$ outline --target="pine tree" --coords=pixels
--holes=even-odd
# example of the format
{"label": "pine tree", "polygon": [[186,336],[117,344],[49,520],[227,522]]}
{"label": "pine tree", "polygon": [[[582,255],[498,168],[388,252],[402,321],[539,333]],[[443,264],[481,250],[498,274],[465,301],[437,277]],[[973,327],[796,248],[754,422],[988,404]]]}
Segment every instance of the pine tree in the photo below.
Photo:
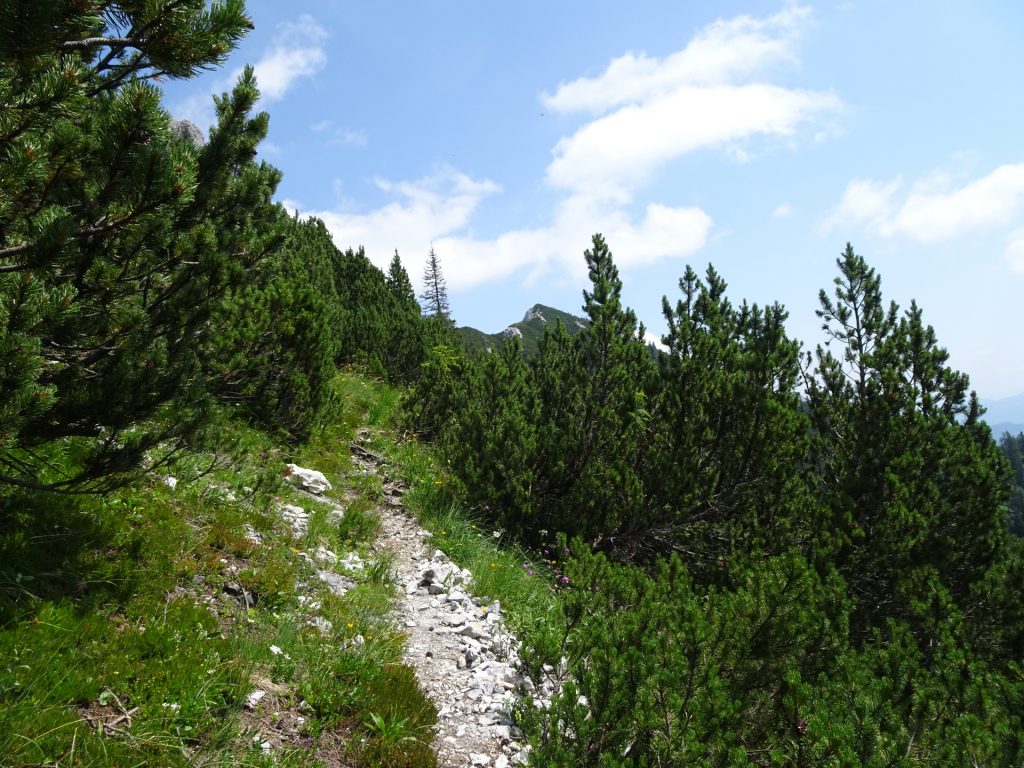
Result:
{"label": "pine tree", "polygon": [[431,247],[424,275],[424,290],[420,297],[424,304],[424,311],[430,316],[450,323],[450,309],[447,294],[446,283],[441,268],[440,261],[433,248]]}
{"label": "pine tree", "polygon": [[665,297],[662,308],[667,322],[667,353],[659,357],[658,389],[652,405],[653,432],[644,470],[648,488],[648,513],[632,522],[630,534],[656,549],[686,552],[691,568],[709,575],[719,570],[723,560],[741,554],[762,556],[788,546],[807,531],[799,530],[807,502],[801,471],[807,449],[807,423],[799,413],[795,387],[800,375],[799,344],[786,337],[784,325],[787,315],[782,307],[733,306],[726,297],[726,281],[709,265],[704,282],[688,267],[679,285],[682,296],[673,307]]}
{"label": "pine tree", "polygon": [[1000,447],[1008,461],[1012,478],[1012,485],[1009,503],[1009,525],[1011,533],[1019,537],[1024,537],[1024,432],[1014,436],[1004,432],[999,442]]}
{"label": "pine tree", "polygon": [[385,283],[391,295],[392,306],[386,366],[389,378],[394,381],[410,382],[415,380],[429,348],[428,325],[424,320],[410,279],[396,251],[390,264]]}
{"label": "pine tree", "polygon": [[[246,282],[253,266],[279,245],[270,198],[280,176],[275,169],[253,163],[256,146],[266,132],[267,115],[249,116],[259,95],[250,69],[232,92],[217,101],[218,123],[208,144],[200,148],[173,136],[157,90],[148,79],[189,77],[222,61],[250,26],[241,0],[138,3],[99,2],[78,4],[16,0],[5,5],[0,40],[0,170],[0,316],[0,350],[4,351],[0,365],[0,481],[57,490],[83,490],[125,475],[157,444],[178,445],[207,421],[208,402],[202,350],[213,332],[209,317],[229,287]],[[75,467],[57,470],[47,451],[65,454],[74,443]]]}
{"label": "pine tree", "polygon": [[987,428],[979,420],[980,410],[965,375],[947,368],[948,353],[937,345],[933,330],[923,323],[920,309],[915,304],[901,316],[895,304],[884,305],[878,274],[848,245],[840,260],[834,299],[822,291],[820,315],[828,342],[840,353],[818,346],[813,374],[807,377],[808,408],[815,427],[813,458],[823,501],[831,516],[822,556],[839,567],[859,600],[855,616],[858,631],[865,633],[889,617],[910,621],[919,636],[933,632],[941,594],[961,603],[971,594],[971,589],[1004,554],[1006,531],[1002,510],[1006,491],[1005,469]]}
{"label": "pine tree", "polygon": [[409,276],[402,263],[397,249],[390,263],[387,278],[387,285],[396,301],[402,305],[416,305],[416,297]]}
{"label": "pine tree", "polygon": [[333,381],[340,342],[341,305],[335,291],[330,266],[335,249],[329,233],[321,221],[290,219],[281,223],[287,238],[281,249],[263,263],[252,282],[226,299],[213,320],[220,331],[211,350],[212,387],[219,400],[241,407],[248,417],[265,427],[299,441],[309,435],[331,412]]}

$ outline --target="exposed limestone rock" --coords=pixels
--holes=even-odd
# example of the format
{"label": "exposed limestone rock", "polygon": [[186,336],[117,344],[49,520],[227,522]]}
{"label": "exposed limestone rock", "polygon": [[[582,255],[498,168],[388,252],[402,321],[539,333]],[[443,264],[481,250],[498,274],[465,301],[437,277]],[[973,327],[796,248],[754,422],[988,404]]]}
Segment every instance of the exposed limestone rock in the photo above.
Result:
{"label": "exposed limestone rock", "polygon": [[[492,766],[504,768],[528,760],[528,748],[518,741],[523,737],[510,715],[517,691],[528,692],[537,707],[548,707],[555,688],[551,681],[536,687],[521,670],[518,641],[505,626],[500,603],[486,601],[474,596],[472,574],[451,561],[442,551],[425,549],[428,533],[398,505],[390,504],[381,508],[381,532],[377,544],[394,552],[400,595],[395,607],[396,624],[406,631],[405,662],[414,669],[421,686],[438,708],[438,726],[434,744],[441,766]],[[372,460],[354,458],[370,472],[378,471]]]}
{"label": "exposed limestone rock", "polygon": [[171,119],[170,124],[171,134],[177,138],[189,141],[197,147],[203,147],[206,143],[206,138],[202,130],[194,123],[188,120],[181,120]]}
{"label": "exposed limestone rock", "polygon": [[321,495],[326,491],[332,489],[332,485],[321,472],[291,464],[287,464],[286,478],[289,483],[307,492],[317,495]]}

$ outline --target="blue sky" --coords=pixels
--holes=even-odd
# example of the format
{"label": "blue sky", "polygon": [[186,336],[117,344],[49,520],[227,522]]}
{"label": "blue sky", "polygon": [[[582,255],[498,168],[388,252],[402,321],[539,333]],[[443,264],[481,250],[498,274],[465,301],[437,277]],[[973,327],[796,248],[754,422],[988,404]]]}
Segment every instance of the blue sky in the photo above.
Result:
{"label": "blue sky", "polygon": [[1017,80],[1024,69],[1024,4],[1013,2],[718,2],[566,0],[498,5],[450,0],[360,3],[250,0],[248,9],[256,28],[222,70],[166,87],[170,111],[207,127],[212,115],[211,93],[224,91],[245,62],[255,64],[272,126],[261,156],[285,172],[278,198],[295,211],[324,219],[341,248],[364,245],[373,262],[385,266],[396,248],[416,282],[432,245],[441,258],[456,322],[497,332],[538,302],[577,312],[587,283],[582,253],[594,231],[605,234],[624,278],[624,298],[655,335],[662,332],[661,296],[674,300],[686,263],[702,271],[710,261],[727,281],[731,300],[785,304],[791,333],[809,348],[823,340],[815,314],[818,290],[831,287],[836,259],[848,240],[882,275],[884,295],[904,307],[916,298],[956,367],[967,372],[983,400],[1024,392],[1024,340],[1018,304],[1024,296],[1024,91]]}

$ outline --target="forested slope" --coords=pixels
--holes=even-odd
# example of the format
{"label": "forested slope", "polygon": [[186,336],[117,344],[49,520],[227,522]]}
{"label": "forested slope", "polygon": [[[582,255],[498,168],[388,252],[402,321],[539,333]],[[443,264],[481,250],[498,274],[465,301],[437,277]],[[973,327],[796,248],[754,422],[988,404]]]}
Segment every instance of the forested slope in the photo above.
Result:
{"label": "forested slope", "polygon": [[[20,552],[40,536],[65,536],[56,499],[69,494],[97,495],[75,520],[104,519],[124,503],[134,524],[136,483],[180,458],[206,456],[212,473],[245,448],[241,435],[256,425],[294,452],[332,435],[347,392],[331,385],[339,366],[355,366],[408,388],[402,433],[432,444],[449,473],[435,481],[442,501],[531,553],[527,566],[542,562],[560,606],[526,638],[525,657],[565,662],[566,684],[550,710],[522,707],[534,765],[776,765],[819,766],[1020,765],[1024,569],[1019,539],[1009,536],[1011,468],[984,423],[966,376],[954,370],[916,304],[903,311],[883,299],[880,278],[849,245],[838,260],[835,287],[817,297],[824,338],[809,352],[786,335],[784,307],[733,304],[718,272],[686,270],[674,295],[664,300],[667,354],[651,356],[634,313],[621,303],[621,282],[608,245],[598,234],[585,254],[591,285],[584,295],[585,329],[548,324],[529,360],[517,338],[487,356],[464,353],[444,311],[425,319],[397,255],[385,275],[359,249],[339,250],[320,221],[294,219],[272,200],[281,173],[255,157],[270,117],[254,111],[259,92],[251,70],[216,101],[217,123],[201,145],[174,132],[153,79],[187,77],[221,63],[249,26],[242,2],[67,3],[20,0],[2,5],[0,62],[0,531],[4,548]],[[204,553],[240,550],[238,510],[187,520],[174,502],[161,499],[160,562],[174,561],[174,535],[191,542],[190,524],[209,531],[193,544]],[[28,637],[48,615],[26,580],[45,576],[37,562],[34,571],[3,572],[3,618],[10,637]],[[69,583],[44,579],[73,635],[91,594],[131,604],[140,596]],[[340,667],[338,686],[314,687],[329,712],[347,711],[348,684]],[[234,677],[219,688],[211,712],[237,708],[240,683]],[[271,459],[248,453],[255,484]],[[227,652],[203,618],[204,647]],[[147,548],[127,526],[135,560]],[[150,626],[158,611],[152,598],[143,603]],[[24,701],[13,682],[2,695]]]}
{"label": "forested slope", "polygon": [[576,588],[565,593],[567,628],[563,646],[574,680],[551,712],[538,714],[538,765],[1010,765],[1020,760],[1022,559],[1019,539],[1008,535],[1008,470],[963,375],[947,367],[947,357],[916,304],[904,311],[883,300],[880,277],[849,246],[838,260],[834,290],[819,295],[824,342],[809,354],[786,336],[784,308],[730,303],[723,280],[710,266],[704,279],[687,269],[675,300],[664,300],[668,354],[652,362],[633,313],[621,305],[621,282],[606,243],[597,235],[586,255],[592,288],[583,295],[590,326],[572,339],[561,329],[546,334],[537,356],[526,363],[514,338],[500,354],[467,359],[436,348],[415,390],[413,419],[447,456],[464,498],[483,518],[541,547],[564,531],[553,552]]}

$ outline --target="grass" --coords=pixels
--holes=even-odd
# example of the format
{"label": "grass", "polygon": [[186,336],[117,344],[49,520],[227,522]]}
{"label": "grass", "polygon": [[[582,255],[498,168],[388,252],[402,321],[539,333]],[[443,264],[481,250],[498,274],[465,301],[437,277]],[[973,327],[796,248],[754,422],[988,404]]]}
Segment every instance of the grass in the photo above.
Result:
{"label": "grass", "polygon": [[[206,445],[174,466],[175,490],[159,475],[102,497],[59,497],[10,489],[0,490],[0,766],[273,765],[434,766],[428,745],[437,714],[401,661],[404,638],[387,616],[395,591],[394,561],[371,546],[380,526],[375,508],[384,496],[380,477],[362,472],[350,459],[349,444],[355,440],[388,460],[384,472],[409,488],[404,500],[431,532],[431,542],[473,573],[475,593],[499,600],[510,626],[534,649],[530,664],[554,663],[559,657],[563,621],[554,580],[522,565],[537,558],[510,545],[467,515],[451,495],[444,470],[428,448],[394,430],[401,391],[346,371],[337,378],[341,417],[299,450],[287,450],[257,430],[226,420],[224,440],[232,450]],[[315,501],[280,482],[287,461],[322,470],[335,484],[327,502]],[[358,585],[339,598],[315,574],[331,553],[339,557],[358,552],[365,567],[346,574]],[[285,503],[302,507],[309,515],[306,531],[299,536],[276,512]],[[245,700],[257,688],[268,691],[274,706],[249,712]]]}
{"label": "grass", "polygon": [[[399,669],[403,639],[387,616],[393,593],[393,564],[381,557],[351,576],[358,586],[340,598],[319,581],[310,560],[322,548],[340,556],[351,551],[369,552],[379,524],[372,510],[380,484],[356,477],[344,446],[373,416],[367,400],[375,386],[352,379],[338,384],[355,394],[339,422],[293,455],[256,430],[229,422],[225,439],[242,461],[232,466],[212,448],[187,457],[172,469],[179,482],[174,491],[158,476],[103,497],[62,498],[13,490],[0,491],[0,766],[243,765],[434,765],[421,742],[382,743],[368,723],[373,713],[429,733],[437,714],[415,685],[382,703],[383,692],[395,692],[394,669]],[[346,509],[344,517],[279,482],[285,461],[317,467],[338,481],[332,498]],[[283,502],[301,506],[310,514],[307,531],[299,537],[275,512]],[[272,689],[274,712],[248,711],[244,702],[255,688]],[[265,753],[261,739],[273,741],[274,750]]]}
{"label": "grass", "polygon": [[[544,664],[557,665],[561,657],[565,633],[565,620],[557,593],[564,585],[560,580],[556,560],[542,552],[530,552],[509,541],[503,532],[487,528],[452,495],[445,467],[427,447],[414,440],[396,440],[384,434],[373,447],[393,461],[397,473],[410,487],[403,501],[431,533],[428,543],[444,552],[454,561],[472,573],[474,594],[499,600],[508,625],[531,651],[523,660],[529,673],[539,679]],[[389,398],[388,403],[395,409],[398,404]],[[388,419],[396,418],[393,410]]]}

